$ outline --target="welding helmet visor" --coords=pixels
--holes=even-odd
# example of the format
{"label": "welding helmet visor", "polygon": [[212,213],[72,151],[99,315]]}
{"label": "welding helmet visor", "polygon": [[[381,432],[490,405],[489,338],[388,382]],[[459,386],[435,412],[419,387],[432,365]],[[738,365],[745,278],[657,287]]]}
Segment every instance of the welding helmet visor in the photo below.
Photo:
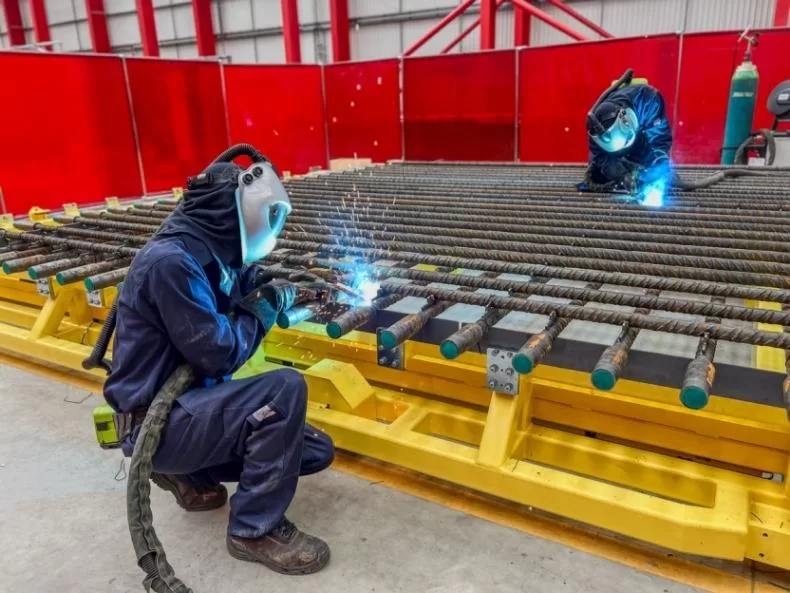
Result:
{"label": "welding helmet visor", "polygon": [[287,215],[292,211],[290,200],[286,190],[272,166],[265,160],[253,164],[239,175],[236,193],[236,202],[240,225],[242,256],[243,262],[248,264],[266,257],[275,247],[277,238],[284,226]]}
{"label": "welding helmet visor", "polygon": [[590,132],[590,134],[594,142],[601,148],[607,152],[612,153],[616,153],[624,150],[632,146],[636,140],[637,134],[639,130],[638,118],[634,110],[630,107],[619,107],[613,112],[614,117],[604,118],[609,121],[601,121],[605,129],[599,133]]}

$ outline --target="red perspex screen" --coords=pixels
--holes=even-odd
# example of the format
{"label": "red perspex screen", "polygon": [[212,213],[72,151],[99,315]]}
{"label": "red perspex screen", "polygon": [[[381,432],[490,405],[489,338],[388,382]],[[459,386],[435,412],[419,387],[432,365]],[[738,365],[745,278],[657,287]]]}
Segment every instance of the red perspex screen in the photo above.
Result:
{"label": "red perspex screen", "polygon": [[[730,83],[733,72],[743,58],[745,49],[744,44],[738,42],[740,32],[718,32],[686,35],[683,43],[678,101],[678,118],[673,156],[677,162],[715,164],[720,162]],[[777,84],[789,78],[788,59],[790,52],[790,29],[763,31],[759,39],[759,46],[754,49],[753,60],[759,71],[759,84],[755,117],[753,129],[769,127],[773,124],[773,117],[766,108],[768,96]]]}
{"label": "red perspex screen", "polygon": [[600,94],[629,67],[634,69],[635,77],[648,79],[648,83],[658,88],[664,97],[668,116],[672,122],[675,102],[679,43],[679,37],[674,34],[647,38],[614,40],[521,50],[519,71],[520,105],[519,153],[521,161],[584,162],[588,157],[588,144],[586,128],[586,115]]}
{"label": "red perspex screen", "polygon": [[187,177],[197,174],[228,145],[220,68],[219,63],[178,60],[132,58],[127,60],[129,82],[142,159],[147,191],[160,191],[184,185]]}
{"label": "red perspex screen", "polygon": [[295,173],[305,173],[312,166],[327,167],[321,73],[320,66],[304,65],[279,66],[231,65],[224,68],[230,132],[233,143],[245,142],[253,144],[271,159],[280,170]]}
{"label": "red perspex screen", "polygon": [[375,162],[383,162],[390,159],[402,158],[400,111],[399,61],[393,60],[328,65],[325,70],[326,95],[330,158],[370,158]]}
{"label": "red perspex screen", "polygon": [[405,158],[419,160],[514,160],[515,126],[515,51],[499,52],[406,59],[404,63],[404,84]]}
{"label": "red perspex screen", "polygon": [[5,83],[0,98],[0,182],[7,211],[16,214],[27,213],[31,206],[58,207],[67,202],[89,203],[101,200],[108,196],[137,196],[142,192],[121,59],[109,57],[14,53],[0,53],[0,79]]}

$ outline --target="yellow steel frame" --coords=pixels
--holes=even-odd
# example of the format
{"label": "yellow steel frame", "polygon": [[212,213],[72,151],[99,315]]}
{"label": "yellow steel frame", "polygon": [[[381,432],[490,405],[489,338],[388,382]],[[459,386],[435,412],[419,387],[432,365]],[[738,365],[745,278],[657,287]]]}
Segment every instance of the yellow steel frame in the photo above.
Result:
{"label": "yellow steel frame", "polygon": [[[713,396],[706,409],[694,412],[680,405],[676,390],[622,379],[612,393],[594,390],[586,373],[540,365],[530,376],[521,376],[519,396],[496,393],[487,388],[484,355],[469,352],[452,361],[443,359],[434,345],[410,342],[405,345],[403,370],[378,366],[374,335],[355,331],[339,340],[328,339],[322,326],[304,322],[292,330],[273,329],[265,340],[266,367],[290,366],[302,370],[310,388],[309,420],[331,434],[340,448],[395,464],[457,484],[682,552],[738,560],[747,558],[790,570],[790,502],[787,483],[763,477],[790,473],[790,427],[783,410]],[[45,365],[56,365],[101,381],[102,372],[87,373],[80,368],[108,311],[88,305],[83,288],[53,286],[50,298],[36,294],[35,284],[20,275],[0,277],[0,350]]]}

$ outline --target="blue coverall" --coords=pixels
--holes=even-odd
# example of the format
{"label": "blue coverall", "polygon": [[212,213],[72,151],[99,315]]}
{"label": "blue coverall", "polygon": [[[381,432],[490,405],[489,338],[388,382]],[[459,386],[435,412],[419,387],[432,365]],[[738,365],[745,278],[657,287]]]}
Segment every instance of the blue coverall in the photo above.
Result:
{"label": "blue coverall", "polygon": [[[293,498],[299,476],[314,473],[331,465],[334,451],[330,437],[305,423],[307,394],[305,381],[297,371],[280,370],[237,381],[228,380],[253,354],[276,317],[273,310],[266,324],[237,307],[241,297],[252,289],[253,270],[241,267],[239,224],[232,183],[217,189],[193,193],[165,222],[161,230],[136,256],[118,297],[118,311],[111,372],[103,391],[108,402],[118,413],[145,410],[169,375],[185,360],[202,378],[176,401],[163,432],[161,442],[153,461],[154,472],[176,475],[190,484],[212,486],[221,482],[238,481],[238,490],[230,501],[229,535],[257,539],[278,525]],[[139,428],[122,444],[125,455],[130,456]],[[226,315],[233,310],[237,316],[232,322]]]}
{"label": "blue coverall", "polygon": [[637,168],[643,168],[645,172],[644,181],[650,181],[657,176],[667,172],[669,168],[669,154],[672,144],[672,131],[666,114],[664,100],[658,90],[648,84],[640,84],[625,87],[613,92],[606,101],[624,107],[631,107],[636,113],[639,125],[639,131],[635,142],[628,148],[615,153],[605,151],[589,137],[590,160],[588,168],[588,179],[595,183],[602,184],[619,181]]}

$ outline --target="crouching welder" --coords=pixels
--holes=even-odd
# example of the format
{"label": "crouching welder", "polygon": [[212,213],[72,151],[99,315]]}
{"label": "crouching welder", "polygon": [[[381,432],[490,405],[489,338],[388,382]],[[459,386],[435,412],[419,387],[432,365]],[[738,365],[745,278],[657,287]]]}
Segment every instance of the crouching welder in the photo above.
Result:
{"label": "crouching welder", "polygon": [[[132,428],[122,442],[124,453],[131,456],[147,410],[168,380],[187,364],[196,378],[176,400],[163,426],[158,447],[153,455],[151,481],[173,494],[178,504],[187,511],[205,511],[225,505],[228,494],[221,482],[239,482],[231,501],[227,545],[230,554],[238,559],[259,562],[283,574],[315,573],[327,564],[331,553],[326,543],[297,529],[284,515],[293,498],[299,477],[323,470],[333,461],[333,443],[327,435],[306,424],[306,383],[297,371],[279,370],[240,380],[229,379],[257,350],[265,333],[274,325],[276,316],[298,302],[301,288],[295,283],[264,276],[262,269],[247,265],[269,254],[290,210],[289,198],[272,165],[262,158],[244,171],[229,158],[215,160],[202,174],[190,179],[183,201],[134,260],[117,298],[117,319],[111,372],[103,392],[110,406],[128,418]],[[156,571],[143,565],[145,557],[138,558],[149,575]],[[263,296],[257,299],[243,298],[251,292]]]}
{"label": "crouching welder", "polygon": [[621,191],[637,195],[641,189],[659,180],[666,180],[670,174],[669,154],[672,144],[672,132],[667,118],[664,100],[659,91],[646,83],[638,83],[633,78],[633,71],[629,70],[600,96],[588,114],[587,127],[589,138],[590,157],[584,183],[579,185],[580,190],[604,192]]}

